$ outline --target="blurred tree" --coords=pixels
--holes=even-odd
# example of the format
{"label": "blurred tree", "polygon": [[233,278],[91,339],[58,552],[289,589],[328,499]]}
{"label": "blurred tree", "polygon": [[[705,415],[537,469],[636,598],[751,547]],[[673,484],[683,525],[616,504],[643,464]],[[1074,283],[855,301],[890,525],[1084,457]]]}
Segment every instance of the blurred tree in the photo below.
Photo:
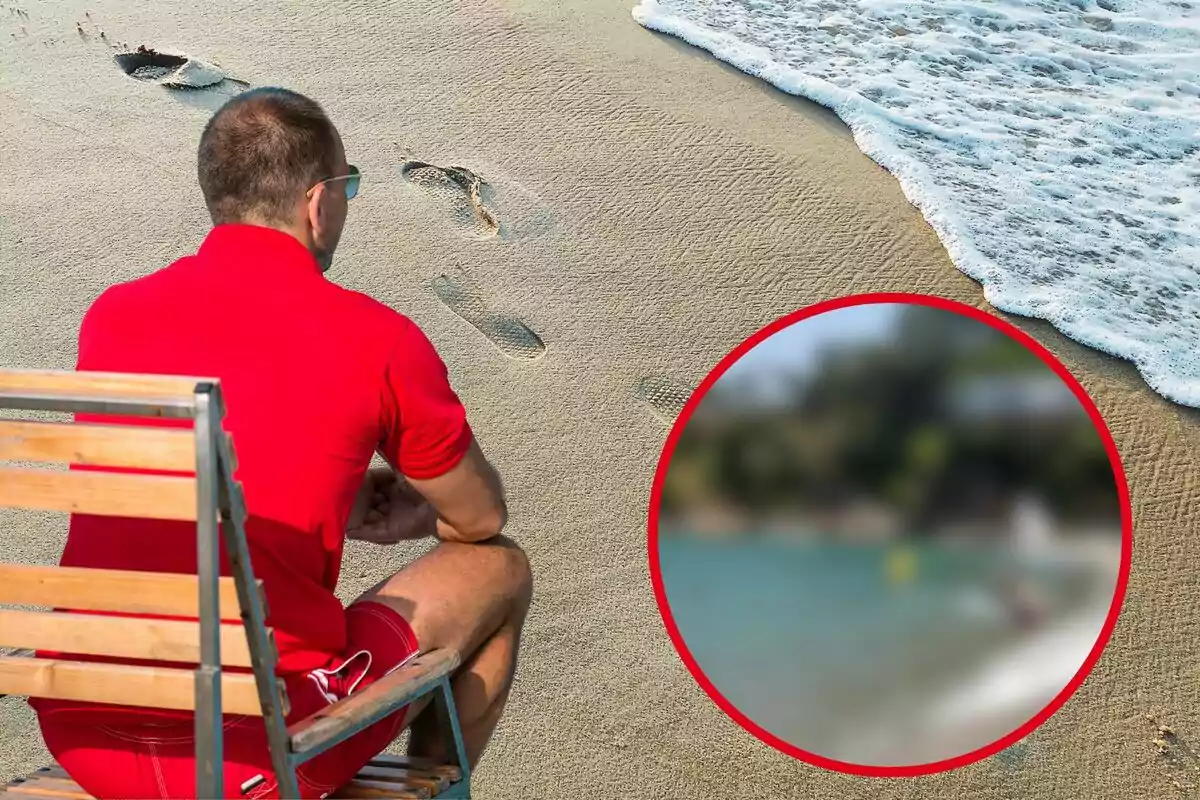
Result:
{"label": "blurred tree", "polygon": [[1033,489],[1047,498],[1061,514],[1116,513],[1114,482],[1104,446],[1084,411],[1042,419],[1019,414],[972,417],[956,412],[957,390],[981,379],[1004,375],[1009,386],[1048,375],[1047,365],[1024,347],[993,328],[955,313],[915,305],[904,308],[889,340],[831,347],[807,375],[779,375],[774,385],[790,391],[790,402],[772,405],[751,402],[736,382],[716,387],[677,444],[663,497],[673,511],[701,499],[737,505],[754,513],[826,507],[867,495],[893,504],[914,531],[931,529],[941,519],[963,514],[1002,495]]}

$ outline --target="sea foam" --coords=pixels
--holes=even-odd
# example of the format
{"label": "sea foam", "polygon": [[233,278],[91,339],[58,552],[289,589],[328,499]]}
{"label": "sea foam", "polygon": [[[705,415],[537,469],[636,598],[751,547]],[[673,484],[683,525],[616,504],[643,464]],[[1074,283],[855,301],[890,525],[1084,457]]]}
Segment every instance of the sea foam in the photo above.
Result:
{"label": "sea foam", "polygon": [[982,284],[988,301],[1004,311],[1043,319],[1081,343],[1132,361],[1154,390],[1177,403],[1200,406],[1200,0],[907,0],[645,0],[632,11],[640,25],[678,37],[781,89],[828,106],[849,125],[861,150],[896,176],[905,194],[927,217],[959,269]]}

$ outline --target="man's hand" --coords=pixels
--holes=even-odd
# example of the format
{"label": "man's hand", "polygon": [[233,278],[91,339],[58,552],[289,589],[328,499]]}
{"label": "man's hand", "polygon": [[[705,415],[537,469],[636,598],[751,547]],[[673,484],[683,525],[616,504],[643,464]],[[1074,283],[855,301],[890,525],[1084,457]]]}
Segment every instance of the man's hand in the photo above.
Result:
{"label": "man's hand", "polygon": [[437,528],[437,513],[425,499],[391,468],[377,468],[368,470],[346,525],[347,538],[381,544],[393,544],[399,541],[417,539],[436,534]]}

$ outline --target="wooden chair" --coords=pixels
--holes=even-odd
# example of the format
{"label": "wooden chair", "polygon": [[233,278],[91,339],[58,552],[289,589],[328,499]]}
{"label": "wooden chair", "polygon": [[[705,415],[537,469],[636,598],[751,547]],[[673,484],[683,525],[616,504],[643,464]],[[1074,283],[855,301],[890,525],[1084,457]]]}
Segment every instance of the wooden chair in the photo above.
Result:
{"label": "wooden chair", "polygon": [[[195,711],[198,798],[219,798],[222,788],[222,713],[263,716],[281,797],[299,797],[295,768],[408,703],[431,693],[455,763],[445,764],[388,756],[377,757],[335,796],[353,798],[469,798],[470,775],[449,682],[460,656],[450,651],[429,651],[365,690],[287,728],[288,699],[274,672],[277,655],[272,632],[264,624],[266,609],[261,582],[253,578],[244,527],[246,514],[231,437],[220,428],[224,413],[219,381],[181,377],[0,369],[0,409],[34,409],[94,414],[192,419],[192,428],[41,422],[0,417],[0,506],[115,516],[185,520],[197,522],[198,575],[0,564],[0,605],[48,607],[56,611],[0,609],[0,647],[32,649],[0,657],[0,695],[8,694]],[[1,793],[16,798],[88,798],[58,766],[50,766],[9,784]],[[189,664],[199,667],[164,668],[32,657],[32,650]],[[1,462],[39,462],[191,473],[188,477],[83,470],[35,469]],[[79,610],[185,617],[189,622],[75,613]],[[219,577],[219,531],[232,567],[232,577]],[[252,673],[222,672],[222,666],[252,668]]]}

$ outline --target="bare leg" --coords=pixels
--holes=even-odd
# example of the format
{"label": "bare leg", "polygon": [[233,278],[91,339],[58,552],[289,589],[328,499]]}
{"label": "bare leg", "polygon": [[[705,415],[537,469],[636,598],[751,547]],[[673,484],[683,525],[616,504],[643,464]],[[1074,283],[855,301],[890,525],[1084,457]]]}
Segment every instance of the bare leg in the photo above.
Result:
{"label": "bare leg", "polygon": [[[470,766],[477,764],[501,716],[515,673],[521,631],[531,598],[532,580],[527,558],[516,544],[503,537],[477,544],[445,542],[358,598],[387,604],[410,622],[422,651],[447,647],[460,653],[464,663],[450,680]],[[410,754],[446,758],[435,714],[414,708]]]}

